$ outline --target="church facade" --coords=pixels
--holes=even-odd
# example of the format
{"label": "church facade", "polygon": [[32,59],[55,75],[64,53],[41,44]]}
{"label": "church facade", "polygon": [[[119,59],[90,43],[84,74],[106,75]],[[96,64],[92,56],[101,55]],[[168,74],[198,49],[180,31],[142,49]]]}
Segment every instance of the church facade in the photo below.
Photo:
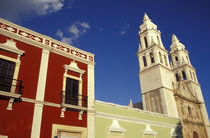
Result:
{"label": "church facade", "polygon": [[[185,48],[183,44],[179,42],[178,38],[173,34],[172,38],[172,42],[169,54],[163,45],[161,39],[161,34],[157,27],[145,13],[143,23],[140,27],[139,33],[139,37],[140,43],[138,53],[137,52],[140,68],[139,75],[140,81],[143,104],[143,108],[148,111],[155,112],[168,115],[172,117],[176,117],[181,118],[183,137],[196,138],[200,137],[205,138],[210,136],[210,128],[208,116],[206,109],[205,104],[199,82],[198,82],[195,69],[191,63],[189,56],[189,52]],[[170,55],[171,63],[169,61],[169,57]]]}

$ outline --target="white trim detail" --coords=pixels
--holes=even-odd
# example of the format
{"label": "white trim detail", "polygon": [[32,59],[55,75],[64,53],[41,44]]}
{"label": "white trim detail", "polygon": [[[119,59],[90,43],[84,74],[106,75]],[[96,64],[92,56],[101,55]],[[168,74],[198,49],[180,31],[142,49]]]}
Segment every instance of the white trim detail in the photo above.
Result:
{"label": "white trim detail", "polygon": [[14,42],[13,39],[6,39],[8,40],[4,43],[0,43],[0,48],[14,53],[18,54],[19,57],[24,54],[25,51],[21,50],[17,48],[15,40]]}
{"label": "white trim detail", "polygon": [[83,127],[70,126],[66,125],[56,124],[52,124],[52,133],[51,138],[56,138],[54,137],[59,138],[60,138],[58,135],[59,132],[66,132],[75,133],[79,133],[81,134],[81,138],[87,138],[87,128]]}
{"label": "white trim detail", "polygon": [[75,61],[74,59],[69,65],[64,65],[64,67],[67,71],[68,70],[79,73],[79,74],[83,74],[86,72],[83,70],[79,69],[79,68],[76,62]]}
{"label": "white trim detail", "polygon": [[7,35],[5,36],[13,37],[29,44],[33,46],[41,48],[44,46],[48,46],[52,48],[53,48],[52,52],[59,54],[63,56],[67,56],[68,55],[74,59],[76,58],[77,59],[84,63],[91,64],[91,63],[94,64],[94,54],[81,50],[73,46],[63,43],[45,35],[43,35],[34,31],[30,30],[20,26],[13,23],[0,18],[0,34]]}
{"label": "white trim detail", "polygon": [[135,108],[134,108],[127,106],[117,104],[113,103],[107,102],[96,100],[95,101],[96,104],[101,104],[114,107],[125,109],[137,112],[139,112],[151,114],[156,116],[167,117],[168,118],[181,120],[181,118],[172,117],[167,115],[168,114],[164,114],[153,112],[148,111]]}
{"label": "white trim detail", "polygon": [[0,135],[0,138],[8,138],[8,136],[2,135]]}
{"label": "white trim detail", "polygon": [[[85,72],[84,70],[79,69],[79,67],[78,67],[76,62],[74,61],[73,61],[69,64],[71,65],[64,65],[65,71],[63,79],[63,85],[62,94],[61,113],[60,117],[64,118],[65,116],[65,112],[67,108],[76,107],[75,109],[79,109],[81,107],[82,110],[84,108],[86,111],[86,108],[85,107],[82,107],[82,101],[79,99],[82,99],[82,74],[86,73]],[[78,95],[78,106],[73,105],[69,104],[66,104],[65,101],[65,96],[66,86],[66,82],[67,78],[71,78],[77,80],[78,80],[79,84],[78,93],[79,97]],[[68,70],[79,73],[80,75],[80,77],[76,77],[68,74],[67,73]],[[83,112],[82,111],[82,115],[80,111],[78,118],[80,120],[82,120],[82,116]]]}
{"label": "white trim detail", "polygon": [[131,122],[129,123],[144,124],[150,124],[154,126],[164,127],[171,128],[175,128],[178,126],[174,124],[170,124],[154,121],[142,119],[131,117],[127,117],[125,116],[112,114],[108,113],[100,112],[96,111],[95,116],[96,117],[101,118],[114,120],[116,119],[120,121]]}
{"label": "white trim detail", "polygon": [[143,130],[144,135],[157,135],[157,132],[153,131],[150,127],[150,124],[146,124],[146,127],[144,131]]}
{"label": "white trim detail", "polygon": [[88,138],[95,138],[95,105],[94,107],[95,103],[95,88],[94,81],[95,83],[94,79],[95,81],[94,74],[94,65],[88,65],[88,73],[87,71],[88,75],[87,74],[88,78],[88,89],[87,87],[88,95],[88,105],[87,120],[88,136]]}
{"label": "white trim detail", "polygon": [[[10,98],[8,104],[7,110],[12,110],[12,106],[15,98],[20,98],[21,96],[21,94],[16,94],[15,91],[16,87],[11,87],[10,92],[8,92],[0,91],[0,95],[2,95],[6,96]],[[0,55],[0,58],[5,60],[10,61],[15,63],[15,67],[13,77],[14,81],[15,80],[17,80],[19,72],[21,62],[20,61],[20,56],[22,55],[18,55],[17,59],[9,57],[2,55]],[[17,82],[15,81],[14,82],[13,80],[12,85],[15,86]],[[1,45],[0,43],[0,47],[1,49]]]}
{"label": "white trim detail", "polygon": [[[48,65],[49,57],[49,53],[51,48],[48,46],[44,46],[42,51],[41,62],[40,66],[38,82],[36,96],[36,100],[39,101],[44,101],[45,90],[47,74]],[[32,125],[32,127],[31,138],[38,138],[40,137],[41,125],[42,117],[43,107],[43,103],[39,102],[41,103],[35,103],[34,112],[33,120]]]}
{"label": "white trim detail", "polygon": [[109,134],[111,132],[125,133],[126,131],[126,129],[122,128],[119,123],[118,120],[114,119],[116,120],[113,120],[111,125],[108,129]]}

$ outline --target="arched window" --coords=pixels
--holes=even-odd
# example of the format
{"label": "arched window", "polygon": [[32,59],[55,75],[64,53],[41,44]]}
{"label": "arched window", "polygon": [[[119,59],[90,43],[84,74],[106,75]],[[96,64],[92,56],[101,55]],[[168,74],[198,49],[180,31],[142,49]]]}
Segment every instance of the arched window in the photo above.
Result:
{"label": "arched window", "polygon": [[193,134],[193,138],[199,138],[199,137],[196,131],[194,131]]}
{"label": "arched window", "polygon": [[189,60],[187,55],[186,58],[187,62],[189,65]]}
{"label": "arched window", "polygon": [[193,79],[192,74],[193,73],[189,70],[192,81]]}
{"label": "arched window", "polygon": [[186,80],[186,75],[184,71],[182,71],[183,80]]}
{"label": "arched window", "polygon": [[192,116],[192,110],[190,106],[188,106],[188,110],[189,116]]}
{"label": "arched window", "polygon": [[150,54],[151,63],[154,63],[154,56],[152,52]]}
{"label": "arched window", "polygon": [[144,67],[147,66],[146,57],[144,55],[143,58]]}
{"label": "arched window", "polygon": [[159,55],[160,61],[162,64],[162,55],[159,51]]}
{"label": "arched window", "polygon": [[158,44],[160,47],[160,40],[158,36],[157,37]]}
{"label": "arched window", "polygon": [[145,45],[146,49],[148,46],[148,44],[146,36],[144,37]]}
{"label": "arched window", "polygon": [[175,73],[176,79],[178,83],[179,79],[180,81],[178,73]]}
{"label": "arched window", "polygon": [[164,54],[165,65],[168,66],[167,58]]}
{"label": "arched window", "polygon": [[175,61],[179,62],[178,61],[178,57],[176,56],[175,56]]}
{"label": "arched window", "polygon": [[195,71],[194,73],[193,71],[193,75],[195,82],[196,80]]}

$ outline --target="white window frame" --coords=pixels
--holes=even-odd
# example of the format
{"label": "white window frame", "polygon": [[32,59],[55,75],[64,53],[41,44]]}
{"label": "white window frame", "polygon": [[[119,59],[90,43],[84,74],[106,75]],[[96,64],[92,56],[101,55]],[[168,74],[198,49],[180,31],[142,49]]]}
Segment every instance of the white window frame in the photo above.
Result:
{"label": "white window frame", "polygon": [[[63,86],[62,91],[63,93],[66,89],[66,79],[69,78],[74,79],[79,81],[78,95],[79,93],[78,99],[82,99],[83,98],[82,95],[82,76],[85,72],[84,70],[80,69],[75,61],[74,60],[68,65],[64,65],[65,73],[64,72],[63,82]],[[65,112],[67,108],[71,108],[78,109],[80,110],[78,118],[78,120],[82,120],[82,116],[85,110],[86,111],[87,111],[87,107],[82,107],[82,100],[78,100],[78,106],[67,104],[65,104],[65,94],[62,98],[61,108],[62,107],[61,109],[61,113],[60,117],[64,117],[64,112]],[[79,73],[79,77],[73,76],[66,73],[69,71],[70,71],[74,72]]]}
{"label": "white window frame", "polygon": [[[15,63],[15,67],[13,77],[12,85],[15,86],[17,82],[13,80],[17,80],[19,72],[20,66],[21,63],[20,58],[24,53],[25,51],[18,49],[16,45],[16,42],[11,39],[6,39],[8,40],[4,43],[0,43],[0,49],[2,49],[12,53],[17,54],[17,59],[2,55],[0,55],[0,58],[8,61],[13,62]],[[10,92],[0,91],[0,95],[6,96],[10,98],[9,103],[7,109],[8,110],[12,110],[12,105],[14,101],[15,98],[20,98],[21,96],[20,94],[16,94],[15,91],[16,88],[15,87],[11,87],[11,88]]]}
{"label": "white window frame", "polygon": [[56,138],[54,137],[58,136],[58,132],[64,132],[75,133],[79,133],[81,134],[81,138],[87,138],[87,128],[83,127],[70,126],[66,125],[57,124],[53,124],[52,127],[52,138]]}

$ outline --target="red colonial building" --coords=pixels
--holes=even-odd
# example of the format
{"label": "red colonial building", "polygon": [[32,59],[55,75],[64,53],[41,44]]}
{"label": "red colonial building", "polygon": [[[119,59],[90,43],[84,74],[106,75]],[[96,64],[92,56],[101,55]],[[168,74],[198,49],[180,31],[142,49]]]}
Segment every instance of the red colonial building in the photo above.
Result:
{"label": "red colonial building", "polygon": [[62,137],[73,136],[76,138],[90,138],[94,137],[95,128],[94,127],[94,55],[69,45],[63,43],[46,36],[9,22],[0,18],[0,117],[0,138],[58,138]]}

